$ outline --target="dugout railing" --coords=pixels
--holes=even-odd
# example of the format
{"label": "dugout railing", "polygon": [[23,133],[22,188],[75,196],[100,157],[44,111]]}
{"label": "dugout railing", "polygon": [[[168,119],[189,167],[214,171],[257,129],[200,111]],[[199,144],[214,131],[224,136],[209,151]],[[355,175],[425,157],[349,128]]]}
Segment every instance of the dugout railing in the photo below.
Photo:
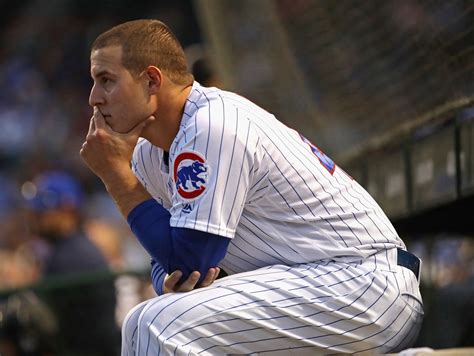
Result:
{"label": "dugout railing", "polygon": [[93,356],[120,355],[120,332],[121,322],[129,309],[143,300],[150,297],[149,271],[125,271],[118,273],[104,271],[102,272],[66,275],[45,279],[35,284],[15,289],[0,290],[0,354],[11,355],[36,355]]}
{"label": "dugout railing", "polygon": [[473,244],[474,230],[472,222],[472,214],[474,210],[474,106],[466,106],[444,112],[437,116],[428,117],[400,128],[386,136],[377,138],[339,158],[343,168],[364,186],[389,215],[397,230],[412,251],[418,254],[423,260],[421,287],[424,302],[425,318],[416,346],[428,346],[433,348],[470,347],[474,346],[474,316],[472,311],[474,307],[473,261]]}
{"label": "dugout railing", "polygon": [[430,226],[426,226],[431,230],[456,228],[472,232],[467,216],[473,199],[474,187],[474,106],[466,106],[455,111],[451,111],[440,116],[410,127],[404,127],[383,139],[373,140],[355,149],[348,155],[340,157],[339,161],[342,167],[363,185],[379,203],[395,223],[408,228],[407,221],[426,216],[432,213],[436,215],[460,209],[458,214],[450,214],[451,221],[435,219]]}

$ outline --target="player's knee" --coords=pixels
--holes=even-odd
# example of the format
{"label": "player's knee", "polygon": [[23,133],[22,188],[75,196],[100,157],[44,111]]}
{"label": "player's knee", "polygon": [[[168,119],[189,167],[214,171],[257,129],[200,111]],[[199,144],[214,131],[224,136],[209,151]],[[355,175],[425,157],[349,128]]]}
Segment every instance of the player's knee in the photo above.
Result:
{"label": "player's knee", "polygon": [[147,303],[147,301],[136,306],[129,311],[126,316],[123,322],[122,327],[122,336],[123,340],[127,339],[131,339],[136,332],[138,324],[139,318],[141,314]]}
{"label": "player's knee", "polygon": [[143,310],[138,321],[138,330],[141,335],[152,334],[154,337],[159,339],[162,332],[166,329],[172,328],[171,324],[173,324],[176,315],[181,315],[180,306],[184,303],[177,302],[172,298],[161,298],[159,297],[152,300]]}
{"label": "player's knee", "polygon": [[159,311],[166,307],[166,303],[159,298],[157,298],[149,303],[146,308],[142,311],[138,323],[140,329],[146,328],[151,324],[155,325],[159,325],[161,319],[159,316],[160,312]]}

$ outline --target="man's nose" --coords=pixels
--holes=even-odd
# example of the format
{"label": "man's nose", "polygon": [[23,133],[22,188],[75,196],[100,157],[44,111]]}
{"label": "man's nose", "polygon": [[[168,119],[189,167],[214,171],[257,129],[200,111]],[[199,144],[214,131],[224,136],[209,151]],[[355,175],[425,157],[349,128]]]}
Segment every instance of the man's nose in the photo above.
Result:
{"label": "man's nose", "polygon": [[103,97],[98,89],[95,84],[94,84],[91,89],[90,95],[89,98],[89,105],[93,107],[104,103],[104,101]]}

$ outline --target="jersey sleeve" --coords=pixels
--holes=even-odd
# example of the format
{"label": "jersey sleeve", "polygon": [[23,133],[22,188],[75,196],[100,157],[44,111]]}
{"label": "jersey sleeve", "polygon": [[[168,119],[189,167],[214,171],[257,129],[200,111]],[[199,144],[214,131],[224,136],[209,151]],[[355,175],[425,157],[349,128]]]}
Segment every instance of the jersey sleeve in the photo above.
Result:
{"label": "jersey sleeve", "polygon": [[140,139],[137,144],[132,157],[131,166],[133,172],[140,182],[150,194],[154,198],[163,206],[168,209],[171,207],[171,201],[167,190],[168,174],[166,171],[168,168],[163,161],[163,150],[152,145],[151,143],[144,139]]}
{"label": "jersey sleeve", "polygon": [[183,227],[208,232],[213,234],[230,238],[234,237],[236,228],[241,216],[250,186],[252,169],[254,164],[254,154],[258,139],[250,121],[239,113],[238,108],[230,104],[226,104],[222,98],[218,97],[208,101],[208,105],[199,109],[193,117],[189,118],[170,155],[170,172],[172,176],[173,194],[170,225],[176,227]]}

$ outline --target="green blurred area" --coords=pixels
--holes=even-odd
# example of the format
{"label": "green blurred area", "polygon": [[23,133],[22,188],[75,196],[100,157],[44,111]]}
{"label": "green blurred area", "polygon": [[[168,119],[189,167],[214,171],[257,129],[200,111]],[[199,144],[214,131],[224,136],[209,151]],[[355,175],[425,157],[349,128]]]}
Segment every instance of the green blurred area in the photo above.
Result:
{"label": "green blurred area", "polygon": [[1,356],[22,355],[118,355],[120,351],[120,329],[121,323],[128,309],[147,297],[148,271],[131,271],[115,273],[105,271],[101,273],[79,274],[50,278],[34,285],[12,290],[4,290],[0,292],[0,352]]}

